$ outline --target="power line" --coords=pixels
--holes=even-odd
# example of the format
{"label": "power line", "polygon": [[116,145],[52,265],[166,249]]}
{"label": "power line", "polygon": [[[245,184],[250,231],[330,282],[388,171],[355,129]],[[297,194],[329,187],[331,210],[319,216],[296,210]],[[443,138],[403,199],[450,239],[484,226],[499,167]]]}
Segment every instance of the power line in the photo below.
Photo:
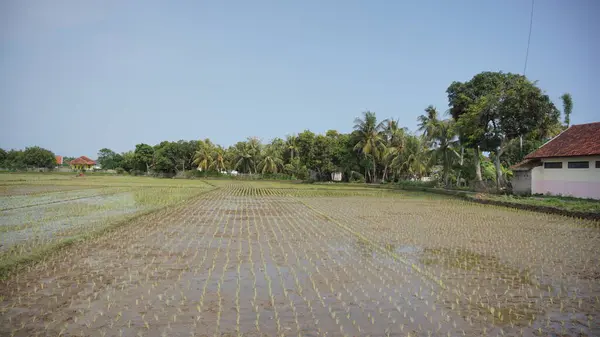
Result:
{"label": "power line", "polygon": [[529,31],[528,38],[526,54],[523,75],[525,75],[527,67],[528,58],[530,45],[532,29],[533,18],[534,8],[534,1],[536,0],[532,0],[531,10],[530,19]]}

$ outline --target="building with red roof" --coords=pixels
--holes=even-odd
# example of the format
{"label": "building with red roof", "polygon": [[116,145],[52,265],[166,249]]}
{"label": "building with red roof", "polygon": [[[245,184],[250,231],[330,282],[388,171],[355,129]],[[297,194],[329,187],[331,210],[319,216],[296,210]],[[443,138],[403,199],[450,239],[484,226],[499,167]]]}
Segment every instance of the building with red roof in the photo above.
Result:
{"label": "building with red roof", "polygon": [[96,165],[95,161],[85,156],[81,156],[81,157],[75,159],[69,162],[69,164],[73,170],[91,170]]}
{"label": "building with red roof", "polygon": [[600,199],[600,122],[573,125],[525,157],[523,161],[511,167],[514,171],[513,184],[513,191],[518,194],[547,194],[569,196],[584,198]]}

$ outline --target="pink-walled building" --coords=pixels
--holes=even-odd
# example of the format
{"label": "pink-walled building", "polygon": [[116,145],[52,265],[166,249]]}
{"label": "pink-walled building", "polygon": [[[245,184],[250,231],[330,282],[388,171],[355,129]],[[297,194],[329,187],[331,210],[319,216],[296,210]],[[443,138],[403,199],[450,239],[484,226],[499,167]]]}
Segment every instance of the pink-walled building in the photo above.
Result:
{"label": "pink-walled building", "polygon": [[600,122],[585,124],[573,125],[539,148],[526,156],[524,161],[513,166],[514,175],[512,183],[514,194],[546,194],[600,199]]}

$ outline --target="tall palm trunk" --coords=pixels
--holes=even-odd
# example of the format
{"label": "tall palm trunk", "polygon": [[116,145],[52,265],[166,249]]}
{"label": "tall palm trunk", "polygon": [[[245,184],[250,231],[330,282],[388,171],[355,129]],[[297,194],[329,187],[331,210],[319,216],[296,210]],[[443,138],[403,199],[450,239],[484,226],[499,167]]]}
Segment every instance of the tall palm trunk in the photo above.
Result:
{"label": "tall palm trunk", "polygon": [[460,183],[463,166],[464,160],[464,146],[461,145],[460,162],[460,170],[458,171],[457,180],[457,186],[460,186]]}
{"label": "tall palm trunk", "polygon": [[448,187],[449,170],[448,155],[447,151],[444,151],[444,186],[447,187]]}
{"label": "tall palm trunk", "polygon": [[384,183],[387,179],[388,164],[386,163],[384,167],[384,168],[382,176],[382,181],[384,181]]}
{"label": "tall palm trunk", "polygon": [[374,158],[373,159],[373,170],[372,183],[376,183],[376,162]]}

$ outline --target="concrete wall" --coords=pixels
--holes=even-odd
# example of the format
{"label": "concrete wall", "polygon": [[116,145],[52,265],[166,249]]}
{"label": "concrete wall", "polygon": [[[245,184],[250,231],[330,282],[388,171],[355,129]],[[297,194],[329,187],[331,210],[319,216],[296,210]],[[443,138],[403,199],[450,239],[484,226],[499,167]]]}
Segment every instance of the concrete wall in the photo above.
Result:
{"label": "concrete wall", "polygon": [[532,193],[532,170],[515,170],[513,177],[511,181],[513,193],[519,195],[527,195]]}
{"label": "concrete wall", "polygon": [[[532,179],[532,194],[548,194],[588,198],[600,199],[600,168],[596,168],[596,161],[600,161],[600,156],[589,156],[587,157],[570,157],[550,158],[542,159],[542,166],[531,169]],[[585,169],[580,169],[568,168],[568,162],[575,161],[589,161],[589,168]],[[543,162],[562,162],[562,168],[558,169],[554,169],[544,168]]]}

